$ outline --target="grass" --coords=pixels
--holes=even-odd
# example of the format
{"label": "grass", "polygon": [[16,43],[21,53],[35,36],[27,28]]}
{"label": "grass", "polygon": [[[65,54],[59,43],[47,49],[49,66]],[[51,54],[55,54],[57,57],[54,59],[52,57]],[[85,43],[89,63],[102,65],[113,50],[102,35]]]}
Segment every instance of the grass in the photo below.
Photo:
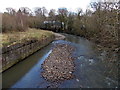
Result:
{"label": "grass", "polygon": [[20,43],[31,40],[31,39],[35,39],[40,40],[46,38],[44,37],[48,37],[54,34],[52,33],[54,32],[48,31],[37,29],[29,29],[25,32],[18,32],[6,33],[0,34],[1,39],[2,37],[0,47],[9,46],[16,43]]}

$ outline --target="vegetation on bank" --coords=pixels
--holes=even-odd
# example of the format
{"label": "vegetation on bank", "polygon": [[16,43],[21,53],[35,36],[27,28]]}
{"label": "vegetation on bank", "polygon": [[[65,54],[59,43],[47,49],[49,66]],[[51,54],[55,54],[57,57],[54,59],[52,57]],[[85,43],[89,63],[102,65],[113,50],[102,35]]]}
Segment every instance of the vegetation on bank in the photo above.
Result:
{"label": "vegetation on bank", "polygon": [[49,12],[45,7],[38,7],[33,11],[26,7],[21,7],[17,12],[15,9],[11,8],[6,8],[7,12],[2,13],[2,32],[5,33],[13,31],[26,31],[28,27],[33,28],[37,28],[51,30],[57,32],[63,32],[72,34],[80,36],[82,36],[91,40],[92,40],[97,43],[100,44],[105,47],[112,47],[113,45],[117,45],[118,37],[119,22],[118,18],[119,14],[119,6],[120,2],[111,2],[108,0],[103,0],[102,2],[98,0],[99,1],[93,2],[91,2],[89,7],[84,13],[80,8],[75,12],[70,11],[66,8],[60,8],[56,11],[55,9],[51,9]]}
{"label": "vegetation on bank", "polygon": [[22,43],[30,40],[41,40],[47,37],[49,37],[54,34],[52,33],[54,32],[48,31],[37,29],[30,29],[30,28],[24,32],[16,32],[6,33],[0,34],[0,37],[2,37],[2,47],[6,46],[10,46],[10,45],[18,43]]}

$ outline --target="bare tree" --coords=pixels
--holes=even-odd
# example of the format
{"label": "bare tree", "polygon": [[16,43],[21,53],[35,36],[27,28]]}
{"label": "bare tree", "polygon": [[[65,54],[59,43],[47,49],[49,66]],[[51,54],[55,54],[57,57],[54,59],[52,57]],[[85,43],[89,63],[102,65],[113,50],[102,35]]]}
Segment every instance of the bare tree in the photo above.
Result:
{"label": "bare tree", "polygon": [[48,15],[49,15],[50,20],[55,21],[56,19],[56,10],[55,9],[51,9]]}
{"label": "bare tree", "polygon": [[27,16],[31,15],[33,13],[31,9],[27,7],[21,7],[20,9],[23,14]]}
{"label": "bare tree", "polygon": [[58,16],[59,20],[61,23],[61,29],[65,30],[67,27],[66,28],[67,24],[67,20],[68,12],[67,8],[59,8],[58,11]]}
{"label": "bare tree", "polygon": [[11,8],[6,8],[7,12],[11,15],[15,15],[16,12],[15,9]]}

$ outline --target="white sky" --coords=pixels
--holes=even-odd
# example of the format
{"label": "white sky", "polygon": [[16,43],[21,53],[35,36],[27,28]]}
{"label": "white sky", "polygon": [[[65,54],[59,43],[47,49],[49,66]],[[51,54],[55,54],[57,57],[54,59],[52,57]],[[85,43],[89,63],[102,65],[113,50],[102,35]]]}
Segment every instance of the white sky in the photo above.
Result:
{"label": "white sky", "polygon": [[1,12],[5,11],[7,7],[11,7],[17,10],[19,9],[17,8],[23,7],[27,7],[33,10],[34,10],[35,7],[44,7],[42,6],[46,7],[47,10],[53,9],[57,9],[56,10],[61,7],[66,7],[68,10],[75,11],[78,9],[76,8],[82,8],[84,12],[85,10],[89,4],[91,0],[0,0],[0,12]]}

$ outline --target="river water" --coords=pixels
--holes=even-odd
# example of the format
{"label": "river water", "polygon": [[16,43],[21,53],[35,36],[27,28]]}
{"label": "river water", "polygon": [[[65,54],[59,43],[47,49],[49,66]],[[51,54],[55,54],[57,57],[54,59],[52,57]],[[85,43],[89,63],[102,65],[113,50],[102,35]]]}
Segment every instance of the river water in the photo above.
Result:
{"label": "river water", "polygon": [[[95,44],[94,44],[87,40],[83,38],[76,36],[65,34],[64,35],[66,36],[66,40],[61,40],[55,41],[50,44],[22,61],[12,67],[4,72],[3,72],[2,76],[3,80],[3,88],[46,88],[52,85],[52,84],[44,80],[44,79],[41,75],[41,70],[42,72],[41,65],[43,62],[48,56],[52,50],[52,48],[51,48],[54,43],[70,43],[76,47],[74,54],[77,58],[75,61],[75,72],[73,73],[75,77],[73,79],[64,81],[57,86],[60,88],[116,88],[118,87],[118,83],[116,79],[112,77],[107,77],[110,75],[107,75],[103,72],[109,72],[109,68],[105,67],[107,63],[103,63],[103,59],[102,60],[99,56],[100,53],[97,52],[95,48]],[[117,69],[116,66],[115,68]],[[105,57],[101,57],[103,58]]]}

